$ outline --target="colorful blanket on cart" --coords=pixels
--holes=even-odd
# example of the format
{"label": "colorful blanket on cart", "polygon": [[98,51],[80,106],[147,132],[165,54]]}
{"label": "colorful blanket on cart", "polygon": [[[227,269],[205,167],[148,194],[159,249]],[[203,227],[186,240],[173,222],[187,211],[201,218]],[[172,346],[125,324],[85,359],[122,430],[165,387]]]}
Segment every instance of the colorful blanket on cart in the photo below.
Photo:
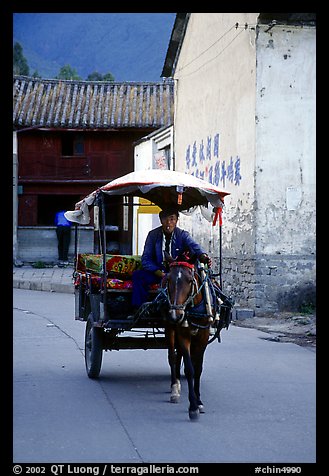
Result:
{"label": "colorful blanket on cart", "polygon": [[[124,280],[131,279],[133,272],[141,268],[141,257],[138,255],[116,255],[106,254],[106,269],[108,277]],[[103,255],[91,254],[79,254],[78,257],[77,270],[80,272],[88,272],[94,274],[99,274],[103,272]]]}
{"label": "colorful blanket on cart", "polygon": [[[107,278],[107,289],[132,289],[133,285],[132,280],[125,280]],[[87,282],[87,278],[86,273],[79,272],[75,277],[74,283],[77,288],[80,284],[85,285]],[[101,283],[102,277],[95,275],[91,275],[90,280],[90,285],[96,288],[101,288]]]}
{"label": "colorful blanket on cart", "polygon": [[[115,255],[107,254],[106,257],[107,284],[107,288],[112,289],[132,289],[133,285],[132,280],[132,275],[134,271],[141,268],[141,257],[138,255]],[[75,287],[86,283],[87,277],[86,273],[90,274],[90,284],[98,289],[101,285],[101,274],[103,270],[103,255],[91,254],[86,253],[84,254],[78,254],[77,271],[75,278]]]}

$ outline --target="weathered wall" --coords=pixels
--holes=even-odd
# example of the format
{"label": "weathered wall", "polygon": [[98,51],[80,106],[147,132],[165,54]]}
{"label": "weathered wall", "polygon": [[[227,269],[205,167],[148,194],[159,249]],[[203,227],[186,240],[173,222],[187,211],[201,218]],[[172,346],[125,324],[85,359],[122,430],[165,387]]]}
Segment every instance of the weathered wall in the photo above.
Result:
{"label": "weathered wall", "polygon": [[[173,136],[173,126],[169,126],[155,131],[141,139],[135,144],[134,151],[134,171],[147,170],[161,168],[172,168]],[[148,232],[152,229],[160,226],[159,214],[160,208],[153,206],[135,206],[133,212],[133,254],[142,254],[144,249],[145,242]],[[135,203],[142,203],[136,196]]]}
{"label": "weathered wall", "polygon": [[[255,250],[254,182],[255,158],[255,99],[256,61],[255,46],[257,13],[192,13],[189,22],[176,69],[175,149],[177,169],[199,176],[229,191],[231,195],[226,197],[223,215],[223,264],[225,268],[223,279],[226,289],[239,287],[237,283],[230,285],[235,276],[241,276],[241,270],[227,272],[236,268],[236,264],[230,261],[237,258],[242,262],[253,259]],[[202,217],[193,218],[193,227],[190,219],[181,218],[180,225],[190,229],[194,236],[213,255],[216,266],[219,250],[219,227],[212,228]],[[242,290],[234,293],[243,304],[247,304],[247,293]]]}
{"label": "weathered wall", "polygon": [[[253,308],[255,312],[298,307],[305,297],[314,296],[315,276],[315,118],[315,28],[275,27],[265,32],[269,28],[257,25],[258,13],[191,13],[176,69],[175,142],[176,168],[203,178],[232,192],[226,199],[223,217],[223,287],[235,296],[237,306]],[[193,235],[213,255],[216,267],[218,252],[218,229],[213,229],[198,215],[194,219],[182,217],[179,224],[190,230]]]}
{"label": "weathered wall", "polygon": [[[256,239],[255,243],[259,266],[258,273],[258,308],[265,300],[273,306],[286,307],[290,304],[297,308],[303,301],[314,300],[315,290],[315,192],[316,179],[315,174],[315,95],[316,59],[315,29],[309,27],[277,26],[269,30],[267,26],[261,26],[258,31],[257,45],[256,144]],[[313,295],[311,300],[310,292],[313,287]]]}
{"label": "weathered wall", "polygon": [[14,130],[13,135],[13,263],[17,260],[17,227],[18,205],[18,161],[17,138],[17,134]]}
{"label": "weathered wall", "polygon": [[258,224],[257,229],[256,251],[260,253],[307,254],[315,251],[314,235],[315,231],[315,122],[315,29],[277,26],[266,33],[266,27],[260,27],[257,42],[257,63],[256,142],[256,191]]}

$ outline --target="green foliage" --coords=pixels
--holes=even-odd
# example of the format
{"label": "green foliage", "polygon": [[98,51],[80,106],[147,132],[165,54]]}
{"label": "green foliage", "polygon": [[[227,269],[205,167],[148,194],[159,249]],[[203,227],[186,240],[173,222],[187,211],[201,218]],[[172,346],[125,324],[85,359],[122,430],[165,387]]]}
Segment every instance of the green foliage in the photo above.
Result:
{"label": "green foliage", "polygon": [[86,80],[89,81],[102,81],[103,79],[102,75],[96,71],[92,73],[87,76]]}
{"label": "green foliage", "polygon": [[61,67],[59,74],[56,78],[58,79],[69,80],[80,80],[82,79],[78,74],[76,70],[69,65],[68,64]]}
{"label": "green foliage", "polygon": [[[13,75],[20,75],[29,76],[30,73],[28,64],[26,59],[23,53],[23,49],[20,43],[15,42],[13,48]],[[67,64],[60,68],[59,74],[55,77],[58,79],[69,80],[83,80],[78,74],[75,68],[73,68],[68,64]],[[114,76],[109,72],[103,75],[96,71],[88,75],[87,81],[114,81]],[[32,73],[32,77],[37,78],[42,78],[37,69]]]}
{"label": "green foliage", "polygon": [[32,266],[34,268],[38,269],[42,269],[47,267],[45,263],[42,261],[37,261],[33,263]]}
{"label": "green foliage", "polygon": [[314,314],[316,309],[315,304],[312,302],[302,302],[300,306],[299,307],[299,311],[303,314],[309,315],[310,314]]}
{"label": "green foliage", "polygon": [[14,43],[13,52],[13,71],[14,75],[21,75],[28,76],[29,74],[29,67],[26,59],[23,54],[23,49],[20,43],[16,42]]}
{"label": "green foliage", "polygon": [[103,77],[103,81],[111,81],[109,82],[115,81],[115,79],[113,75],[111,75],[113,74],[109,72],[109,73],[104,74]]}
{"label": "green foliage", "polygon": [[[20,43],[16,42],[15,41],[13,49],[13,75],[20,75],[29,76],[30,73],[28,64],[26,59],[23,54],[23,49]],[[56,76],[57,79],[70,80],[83,80],[78,74],[75,68],[72,68],[69,64],[65,64],[60,70],[58,76]],[[87,81],[114,81],[114,76],[109,72],[103,75],[96,71],[88,75]],[[37,70],[35,70],[32,75],[32,77],[37,78],[41,78],[41,76]]]}
{"label": "green foliage", "polygon": [[89,76],[85,79],[88,81],[114,81],[114,76],[110,72],[103,75],[100,73],[96,71],[92,73],[88,75]]}

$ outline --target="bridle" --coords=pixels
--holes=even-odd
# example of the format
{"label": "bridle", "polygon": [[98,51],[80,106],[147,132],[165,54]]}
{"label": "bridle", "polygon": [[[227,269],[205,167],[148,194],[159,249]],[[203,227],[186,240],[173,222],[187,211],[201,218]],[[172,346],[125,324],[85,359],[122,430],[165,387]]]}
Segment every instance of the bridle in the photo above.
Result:
{"label": "bridle", "polygon": [[[203,282],[199,288],[195,274],[195,269],[194,265],[184,261],[172,261],[169,266],[171,268],[178,266],[191,269],[193,273],[192,276],[192,283],[190,292],[187,297],[185,301],[181,304],[177,304],[177,295],[178,283],[181,277],[179,272],[176,277],[174,302],[172,304],[170,301],[169,284],[169,280],[167,279],[166,287],[168,303],[169,303],[169,313],[172,317],[172,320],[179,324],[183,322],[185,318],[185,311],[186,307],[190,304],[201,290],[204,284]],[[181,316],[178,320],[176,311],[181,311]],[[176,316],[176,319],[173,317]]]}

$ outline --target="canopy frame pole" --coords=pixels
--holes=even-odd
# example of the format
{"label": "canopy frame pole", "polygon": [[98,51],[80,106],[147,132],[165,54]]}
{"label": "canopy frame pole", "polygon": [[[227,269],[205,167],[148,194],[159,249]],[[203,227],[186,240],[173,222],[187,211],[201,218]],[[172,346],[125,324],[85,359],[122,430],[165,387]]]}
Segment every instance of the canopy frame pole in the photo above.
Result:
{"label": "canopy frame pole", "polygon": [[101,218],[102,216],[100,227],[101,232],[100,235],[100,240],[101,250],[103,261],[103,274],[102,278],[103,284],[103,306],[104,314],[103,319],[106,320],[107,312],[107,283],[106,260],[106,226],[105,219],[106,221],[105,206],[105,202],[104,193],[101,193],[101,202],[100,200],[101,208]]}
{"label": "canopy frame pole", "polygon": [[74,225],[74,232],[75,230],[74,239],[74,267],[75,271],[77,270],[78,262],[78,225],[76,222]]}
{"label": "canopy frame pole", "polygon": [[219,224],[219,265],[220,283],[220,287],[223,291],[223,287],[222,270],[222,226],[223,225]]}

